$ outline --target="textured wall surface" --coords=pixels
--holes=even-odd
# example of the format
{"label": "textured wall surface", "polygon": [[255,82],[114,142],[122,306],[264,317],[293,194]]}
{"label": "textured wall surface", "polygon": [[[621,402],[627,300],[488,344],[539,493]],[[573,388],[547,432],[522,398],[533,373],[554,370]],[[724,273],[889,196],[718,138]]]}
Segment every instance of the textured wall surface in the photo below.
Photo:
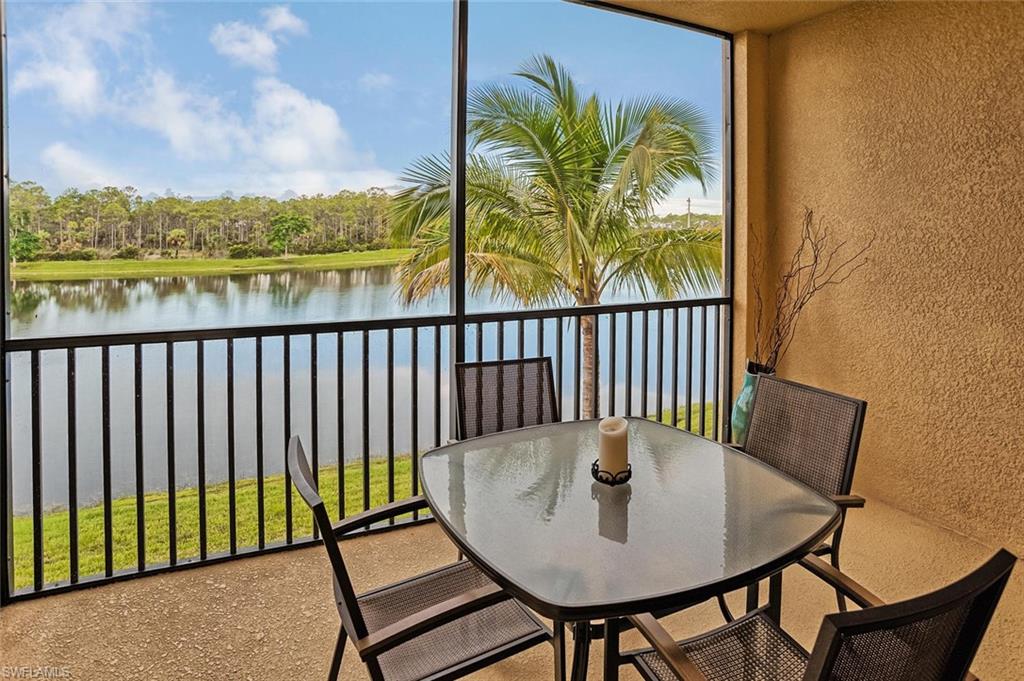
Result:
{"label": "textured wall surface", "polygon": [[767,34],[849,4],[850,0],[633,0],[612,0],[610,3],[732,33],[750,30]]}
{"label": "textured wall surface", "polygon": [[[734,202],[733,305],[732,310],[734,347],[739,348],[752,346],[754,337],[755,309],[750,303],[753,298],[751,268],[757,245],[765,246],[764,232],[767,221],[767,191],[766,162],[767,140],[766,120],[767,92],[767,60],[768,40],[764,34],[745,32],[735,36],[733,52]],[[746,362],[746,352],[733,352],[733,395],[738,394],[742,384]]]}
{"label": "textured wall surface", "polygon": [[[839,237],[858,245],[878,234],[868,266],[847,283],[826,293],[809,308],[781,371],[782,375],[864,398],[870,405],[854,489],[984,541],[1024,554],[1024,236],[1024,3],[877,3],[852,5],[771,36],[769,43],[768,149],[770,264],[777,267],[794,246],[804,205],[813,207]],[[1020,679],[1024,672],[1020,566],[1013,600],[1004,604],[1002,619],[978,664],[982,678]]]}

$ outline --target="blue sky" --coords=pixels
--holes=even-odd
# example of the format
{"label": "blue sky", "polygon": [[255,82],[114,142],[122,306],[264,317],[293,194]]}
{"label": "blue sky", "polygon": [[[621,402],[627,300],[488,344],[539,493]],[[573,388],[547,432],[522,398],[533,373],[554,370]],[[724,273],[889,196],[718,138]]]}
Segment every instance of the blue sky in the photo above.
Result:
{"label": "blue sky", "polygon": [[[447,2],[300,2],[287,5],[229,2],[130,3],[13,3],[8,4],[10,165],[13,180],[34,179],[56,194],[69,186],[133,185],[145,194],[169,191],[192,195],[313,193],[396,185],[403,168],[420,155],[442,151],[449,146],[450,109],[451,5]],[[472,2],[470,12],[469,84],[505,79],[529,56],[546,52],[568,66],[580,84],[610,100],[656,92],[682,97],[700,105],[719,129],[721,122],[721,41],[701,34],[586,7],[551,0],[531,2]],[[684,211],[686,197],[693,197],[695,210],[720,212],[720,186],[712,186],[704,197],[699,187],[684,184],[660,210]]]}

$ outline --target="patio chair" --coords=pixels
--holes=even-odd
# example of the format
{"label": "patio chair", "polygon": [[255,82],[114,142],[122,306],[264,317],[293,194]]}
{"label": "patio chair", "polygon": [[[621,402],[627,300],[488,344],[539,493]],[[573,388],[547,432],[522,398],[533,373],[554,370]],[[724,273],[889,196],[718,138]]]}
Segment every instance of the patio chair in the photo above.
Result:
{"label": "patio chair", "polygon": [[[840,546],[846,514],[849,509],[864,507],[865,499],[850,493],[866,409],[866,402],[798,383],[769,376],[761,376],[758,381],[746,440],[737,448],[800,481],[821,494],[830,497],[838,506],[842,515],[841,523],[829,541],[822,544],[813,551],[816,555],[829,557],[833,567],[840,569]],[[719,605],[728,622],[733,619],[723,598],[719,597]],[[845,598],[837,589],[837,600],[840,611],[846,610]],[[749,600],[756,603],[756,593]]]}
{"label": "patio chair", "polygon": [[555,392],[551,359],[547,357],[467,363],[459,363],[455,365],[458,415],[458,438],[462,440],[512,429],[555,422],[560,420]]}
{"label": "patio chair", "polygon": [[335,598],[341,622],[328,677],[329,681],[337,680],[347,639],[351,638],[373,681],[435,681],[457,679],[545,641],[552,641],[552,634],[538,619],[468,562],[462,561],[356,596],[337,538],[385,520],[428,507],[422,495],[352,516],[333,526],[313,479],[300,439],[294,435],[288,445],[288,468],[298,492],[312,510],[332,567]]}
{"label": "patio chair", "polygon": [[629,618],[653,648],[625,654],[640,673],[648,681],[744,681],[748,679],[783,681],[978,681],[968,670],[995,610],[1016,558],[1003,549],[973,573],[937,592],[886,606],[877,597],[818,557],[806,556],[801,565],[866,609],[825,616],[814,646],[808,653],[764,613],[766,609],[757,609],[717,630],[677,643],[651,614]]}
{"label": "patio chair", "polygon": [[[560,421],[551,358],[546,357],[457,363],[455,367],[457,399],[457,432],[459,441],[513,429],[556,422]],[[556,655],[561,656],[564,671],[565,648],[565,623],[554,622],[556,641]],[[463,560],[463,554],[459,550],[458,559]]]}

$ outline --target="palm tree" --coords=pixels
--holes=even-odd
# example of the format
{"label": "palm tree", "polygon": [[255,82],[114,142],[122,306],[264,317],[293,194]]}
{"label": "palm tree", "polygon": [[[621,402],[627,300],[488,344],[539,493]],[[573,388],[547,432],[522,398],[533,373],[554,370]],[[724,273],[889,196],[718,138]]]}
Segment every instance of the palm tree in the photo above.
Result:
{"label": "palm tree", "polygon": [[[629,286],[646,296],[672,297],[684,290],[708,290],[718,285],[721,268],[721,231],[665,227],[653,224],[654,208],[680,180],[695,179],[704,187],[716,177],[711,128],[699,108],[674,97],[650,96],[609,104],[581,92],[567,70],[546,55],[528,60],[515,75],[523,81],[515,85],[489,84],[475,89],[469,97],[467,113],[468,153],[466,161],[466,271],[471,294],[489,287],[495,295],[527,305],[572,301],[577,305],[597,305],[605,293]],[[449,284],[449,158],[443,154],[424,157],[411,164],[402,179],[411,185],[399,193],[391,207],[392,238],[415,249],[398,268],[405,302],[422,298]],[[583,414],[597,415],[599,406],[592,401],[595,361],[593,318],[581,318],[583,361]]]}

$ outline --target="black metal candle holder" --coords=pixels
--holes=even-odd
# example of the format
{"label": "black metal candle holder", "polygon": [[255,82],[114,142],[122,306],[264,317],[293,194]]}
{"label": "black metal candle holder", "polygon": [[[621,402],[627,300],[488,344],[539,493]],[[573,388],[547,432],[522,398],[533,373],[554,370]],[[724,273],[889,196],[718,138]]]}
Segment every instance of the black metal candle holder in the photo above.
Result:
{"label": "black metal candle holder", "polygon": [[593,478],[600,483],[610,486],[615,486],[625,484],[630,480],[632,475],[631,468],[631,464],[627,464],[627,469],[616,474],[611,473],[600,469],[599,464],[599,460],[595,460],[591,467],[591,473]]}

